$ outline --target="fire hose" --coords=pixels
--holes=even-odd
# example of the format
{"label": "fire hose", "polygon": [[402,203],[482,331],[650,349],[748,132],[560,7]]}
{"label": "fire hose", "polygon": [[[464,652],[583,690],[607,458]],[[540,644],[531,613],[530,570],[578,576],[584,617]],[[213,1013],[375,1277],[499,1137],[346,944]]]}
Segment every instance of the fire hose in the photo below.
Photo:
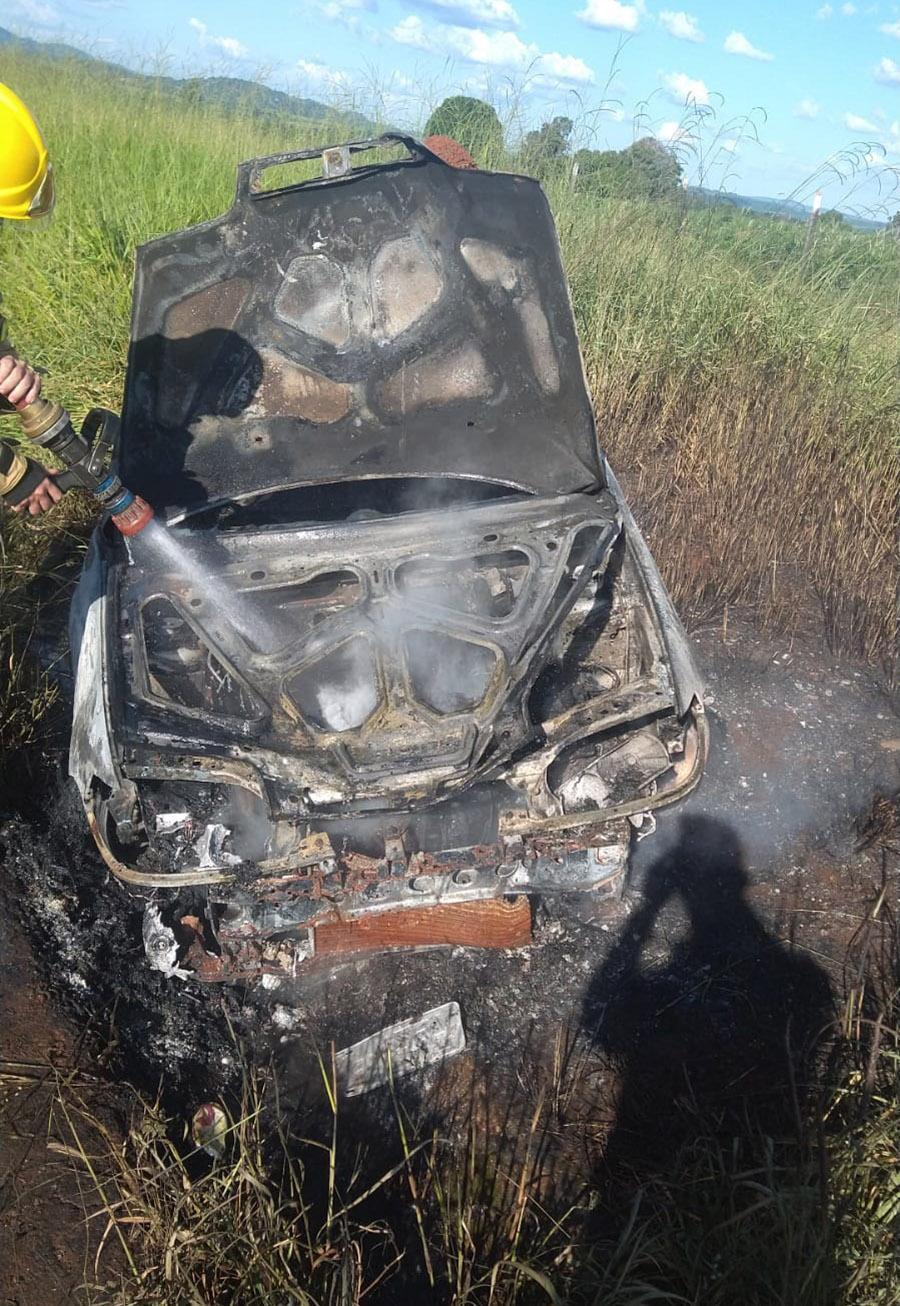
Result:
{"label": "fire hose", "polygon": [[[93,495],[116,528],[125,536],[135,536],[153,520],[153,510],[145,500],[125,487],[109,465],[119,426],[118,418],[110,411],[97,408],[91,410],[84,422],[81,433],[76,432],[69,413],[59,404],[41,397],[17,410],[26,439],[45,449],[64,464],[64,470],[54,474],[55,484],[64,492],[74,488],[83,488]],[[23,500],[47,474],[46,469],[28,459],[27,468],[17,483],[3,495],[4,501],[11,506]]]}

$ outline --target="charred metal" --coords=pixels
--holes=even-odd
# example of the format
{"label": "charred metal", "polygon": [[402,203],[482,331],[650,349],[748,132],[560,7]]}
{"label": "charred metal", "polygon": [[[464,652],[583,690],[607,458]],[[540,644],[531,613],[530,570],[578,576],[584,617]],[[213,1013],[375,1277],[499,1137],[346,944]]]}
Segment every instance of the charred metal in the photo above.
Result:
{"label": "charred metal", "polygon": [[344,950],[446,943],[517,947],[530,937],[530,897],[617,892],[633,836],[651,829],[649,812],[684,795],[699,779],[707,750],[700,682],[687,641],[646,545],[598,445],[553,223],[539,186],[526,178],[451,169],[405,137],[406,159],[352,169],[368,142],[333,150],[324,177],[279,191],[260,191],[256,181],[271,159],[241,166],[236,203],[226,216],[139,250],[133,331],[118,459],[130,484],[163,511],[175,549],[160,552],[147,532],[127,544],[97,531],[72,610],[72,639],[77,671],[71,767],[100,850],[115,875],[147,896],[147,956],[170,975],[277,982]]}

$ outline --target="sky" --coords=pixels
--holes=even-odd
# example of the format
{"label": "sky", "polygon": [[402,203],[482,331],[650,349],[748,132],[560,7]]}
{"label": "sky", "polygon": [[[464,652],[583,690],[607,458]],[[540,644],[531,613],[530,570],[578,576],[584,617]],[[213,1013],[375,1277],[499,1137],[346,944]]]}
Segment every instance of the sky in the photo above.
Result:
{"label": "sky", "polygon": [[654,135],[680,152],[691,180],[755,195],[791,196],[807,201],[821,187],[825,205],[891,213],[900,207],[900,8],[899,0],[685,0],[587,0],[266,0],[253,6],[245,0],[4,0],[1,24],[37,39],[63,39],[133,67],[163,65],[176,75],[208,72],[253,78],[302,95],[379,108],[393,126],[421,127],[430,108],[451,91],[484,96],[496,103],[512,137],[560,113],[575,120],[576,145],[621,149],[638,136]]}

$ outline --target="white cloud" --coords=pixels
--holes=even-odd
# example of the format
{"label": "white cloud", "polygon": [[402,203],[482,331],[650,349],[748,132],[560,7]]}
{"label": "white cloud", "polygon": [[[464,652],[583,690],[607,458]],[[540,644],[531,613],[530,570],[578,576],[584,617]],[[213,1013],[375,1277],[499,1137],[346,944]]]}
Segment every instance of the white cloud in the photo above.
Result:
{"label": "white cloud", "polygon": [[604,30],[618,30],[634,33],[638,28],[643,5],[642,1],[636,4],[626,4],[618,0],[586,0],[585,8],[577,12],[576,17],[587,25]]}
{"label": "white cloud", "polygon": [[812,120],[818,117],[821,110],[820,105],[814,100],[809,97],[800,101],[793,109],[793,116],[801,119]]}
{"label": "white cloud", "polygon": [[725,139],[719,142],[720,148],[731,154],[737,154],[739,151],[739,142],[734,139]]}
{"label": "white cloud", "polygon": [[438,53],[451,53],[475,63],[493,65],[518,67],[527,63],[529,47],[513,32],[488,32],[478,29],[436,24],[427,26],[419,16],[409,15],[397,24],[389,33],[396,42],[426,51]]}
{"label": "white cloud", "polygon": [[242,58],[247,56],[249,52],[247,47],[234,38],[225,36],[214,36],[210,38],[213,45],[221,49],[232,57],[237,58]]}
{"label": "white cloud", "polygon": [[830,19],[833,15],[834,11],[832,5],[827,3],[820,7],[816,14],[817,19],[824,21]]}
{"label": "white cloud", "polygon": [[675,38],[701,44],[705,40],[704,35],[698,25],[697,19],[683,11],[673,11],[665,10],[660,12],[659,19],[660,23],[667,32]]}
{"label": "white cloud", "polygon": [[14,16],[41,27],[52,26],[61,23],[61,16],[58,10],[51,5],[38,0],[13,0]]}
{"label": "white cloud", "polygon": [[877,133],[879,129],[876,123],[859,115],[848,113],[844,115],[844,124],[850,130],[856,132],[864,132]]}
{"label": "white cloud", "polygon": [[189,20],[189,26],[197,32],[202,44],[216,48],[233,58],[237,59],[246,57],[249,53],[248,49],[235,38],[228,36],[220,36],[209,33],[207,24],[192,16]]}
{"label": "white cloud", "polygon": [[521,26],[519,15],[509,0],[409,0],[410,6],[433,14],[440,19],[445,19],[452,24],[475,27],[482,25],[505,28],[513,28]]}
{"label": "white cloud", "polygon": [[361,16],[362,12],[371,13],[378,9],[377,0],[311,0],[312,7],[326,20],[340,24],[356,34],[371,40],[377,40],[373,28]]}
{"label": "white cloud", "polygon": [[900,66],[893,59],[886,57],[881,59],[874,72],[875,79],[883,84],[893,86],[900,86]]}
{"label": "white cloud", "polygon": [[900,39],[900,21],[892,23],[886,23],[881,25],[879,30],[885,34]]}
{"label": "white cloud", "polygon": [[562,55],[555,52],[549,52],[538,56],[537,62],[541,79],[547,83],[563,82],[580,83],[592,82],[595,78],[592,70],[579,57]]}
{"label": "white cloud", "polygon": [[672,99],[678,103],[691,102],[700,105],[705,105],[709,103],[709,90],[702,80],[694,79],[683,73],[664,74],[661,79],[664,86]]}
{"label": "white cloud", "polygon": [[327,0],[322,6],[322,11],[327,18],[337,19],[347,14],[361,11],[374,12],[377,8],[377,0]]}
{"label": "white cloud", "polygon": [[851,3],[844,3],[841,8],[841,13],[845,16],[850,17],[856,14],[857,10],[855,4]]}
{"label": "white cloud", "polygon": [[516,33],[508,31],[485,31],[481,29],[437,24],[427,27],[419,17],[409,14],[388,33],[398,43],[432,53],[455,56],[476,64],[517,70],[531,74],[543,84],[574,83],[584,84],[594,82],[594,73],[582,59],[554,52],[542,53],[536,44],[523,42]]}
{"label": "white cloud", "polygon": [[773,55],[754,46],[742,32],[733,31],[725,38],[724,49],[729,53],[744,56],[756,60],[769,62],[773,60]]}
{"label": "white cloud", "polygon": [[668,121],[662,123],[655,133],[657,139],[665,143],[675,144],[687,135],[686,129],[680,123],[673,121]]}
{"label": "white cloud", "polygon": [[347,86],[350,79],[348,73],[332,69],[327,65],[315,60],[299,59],[295,66],[306,82],[330,91],[338,90]]}

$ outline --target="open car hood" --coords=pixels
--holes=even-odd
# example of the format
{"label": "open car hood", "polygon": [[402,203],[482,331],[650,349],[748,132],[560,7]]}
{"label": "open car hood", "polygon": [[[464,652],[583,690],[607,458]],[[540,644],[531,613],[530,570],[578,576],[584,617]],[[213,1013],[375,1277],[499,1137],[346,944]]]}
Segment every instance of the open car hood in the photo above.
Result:
{"label": "open car hood", "polygon": [[[370,477],[464,477],[503,483],[533,494],[591,493],[605,483],[554,224],[539,183],[521,176],[452,169],[413,139],[395,136],[323,153],[327,176],[272,192],[259,189],[264,169],[320,153],[275,156],[239,166],[235,205],[221,218],[150,243],[138,250],[131,343],[118,460],[123,480],[171,521],[197,509],[287,487]],[[350,168],[351,156],[373,147],[401,143],[409,155],[398,162]]]}

